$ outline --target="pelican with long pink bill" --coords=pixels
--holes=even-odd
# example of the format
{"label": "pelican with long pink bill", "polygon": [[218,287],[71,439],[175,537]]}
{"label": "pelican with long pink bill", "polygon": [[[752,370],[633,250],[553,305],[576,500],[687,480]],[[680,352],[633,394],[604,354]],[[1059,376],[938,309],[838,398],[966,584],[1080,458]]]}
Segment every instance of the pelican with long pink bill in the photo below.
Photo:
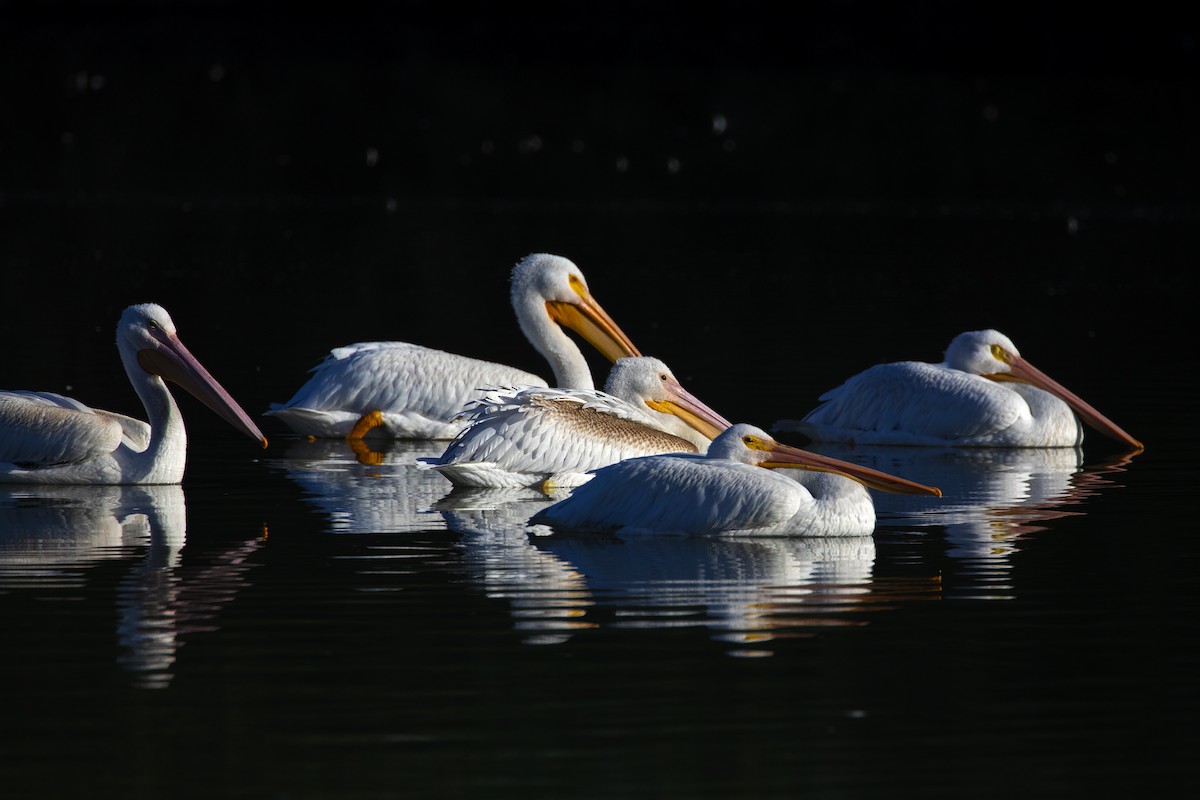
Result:
{"label": "pelican with long pink bill", "polygon": [[[872,533],[875,526],[874,504],[866,487],[888,492],[940,496],[940,490],[876,470],[782,444],[757,427],[742,423],[731,426],[711,442],[706,455],[677,454],[649,456],[625,460],[595,471],[591,480],[572,491],[571,495],[531,516],[530,524],[549,526],[558,531],[734,535],[755,536],[860,536]],[[789,468],[794,477],[774,473],[777,468]]]}
{"label": "pelican with long pink bill", "polygon": [[421,460],[458,486],[478,488],[539,488],[547,490],[578,485],[590,479],[589,471],[627,458],[668,452],[705,452],[711,440],[731,424],[685,389],[661,360],[645,356],[620,358],[611,369],[603,391],[571,390],[528,387],[491,391],[464,413],[467,427],[451,442],[441,457]]}
{"label": "pelican with long pink bill", "polygon": [[774,432],[797,432],[816,442],[855,443],[865,445],[1030,447],[1077,447],[1083,442],[1083,423],[1136,451],[1144,445],[1096,409],[1024,359],[1010,339],[994,329],[962,333],[952,341],[941,364],[907,361],[875,365],[821,396],[822,403],[800,420],[780,419],[773,427]]}
{"label": "pelican with long pink bill", "polygon": [[156,303],[126,307],[117,326],[116,342],[124,368],[148,415],[148,423],[114,412],[91,408],[73,399],[49,392],[0,391],[0,483],[79,484],[181,484],[186,460],[186,434],[181,414],[165,382],[169,380],[188,391],[236,429],[267,446],[267,440],[246,413],[180,341],[168,312]]}

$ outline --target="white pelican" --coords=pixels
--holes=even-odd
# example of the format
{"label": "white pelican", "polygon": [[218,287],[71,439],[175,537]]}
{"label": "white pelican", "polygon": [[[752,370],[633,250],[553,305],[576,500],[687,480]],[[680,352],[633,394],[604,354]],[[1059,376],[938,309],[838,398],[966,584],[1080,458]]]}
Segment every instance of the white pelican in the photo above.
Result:
{"label": "white pelican", "polygon": [[[344,437],[355,441],[377,426],[395,438],[420,439],[452,439],[465,424],[454,419],[468,403],[490,387],[521,385],[547,386],[541,377],[506,365],[471,358],[405,342],[365,342],[337,348],[312,370],[313,375],[286,404],[273,404],[266,415],[277,417],[295,431],[315,438]],[[613,362],[620,357],[640,355],[635,346],[592,296],[580,268],[566,258],[540,253],[527,256],[512,269],[511,302],[525,337],[550,364],[558,388],[594,389],[594,382],[582,351],[560,326],[571,328]]]}
{"label": "white pelican", "polygon": [[266,439],[250,418],[183,345],[166,310],[155,304],[140,304],[126,308],[118,322],[116,342],[126,372],[148,415],[149,423],[112,412],[89,408],[76,400],[51,393],[29,392],[0,392],[0,482],[62,484],[176,484],[182,481],[186,458],[186,434],[181,414],[164,380],[169,380],[183,387],[237,429],[267,445]]}
{"label": "white pelican", "polygon": [[490,392],[464,413],[469,425],[452,441],[440,458],[423,461],[458,486],[481,488],[562,487],[578,485],[589,479],[588,471],[631,457],[673,452],[705,452],[711,439],[731,424],[683,388],[661,359],[649,357],[619,358],[611,370],[603,392],[525,387]]}
{"label": "white pelican", "polygon": [[[743,423],[734,425],[713,440],[706,455],[672,454],[630,459],[596,470],[592,479],[572,492],[569,497],[533,515],[529,524],[541,524],[564,530],[700,534],[707,533],[761,536],[860,536],[872,533],[875,523],[873,501],[864,486],[891,492],[941,496],[939,489],[911,482],[879,471],[781,444],[757,427]],[[768,471],[778,467],[792,467],[810,471],[793,479]]]}
{"label": "white pelican", "polygon": [[797,431],[814,441],[883,445],[1029,447],[1072,447],[1081,444],[1083,435],[1080,419],[1101,433],[1140,451],[1143,445],[1087,403],[1026,361],[1009,338],[993,329],[959,334],[946,350],[944,362],[937,364],[909,361],[874,365],[819,398],[823,403],[800,420],[778,420],[773,431]]}

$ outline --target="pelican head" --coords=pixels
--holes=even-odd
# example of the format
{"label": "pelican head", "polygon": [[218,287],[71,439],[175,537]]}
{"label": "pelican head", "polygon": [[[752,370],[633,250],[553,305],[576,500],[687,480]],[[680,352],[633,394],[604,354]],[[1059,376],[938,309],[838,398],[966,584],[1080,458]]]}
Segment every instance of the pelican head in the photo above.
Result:
{"label": "pelican head", "polygon": [[633,343],[594,298],[581,271],[571,260],[555,255],[537,253],[525,257],[514,267],[511,278],[511,299],[522,329],[529,340],[554,364],[556,359],[544,351],[552,332],[548,328],[567,327],[574,331],[612,362],[622,357],[641,355]]}
{"label": "pelican head", "polygon": [[1012,358],[1020,358],[1019,352],[1010,338],[998,331],[989,329],[962,333],[955,337],[946,350],[944,358],[948,367],[965,372],[986,377],[1002,372],[1007,372],[1009,362],[997,355],[997,353],[1007,353]]}
{"label": "pelican head", "polygon": [[959,334],[951,343],[945,354],[945,362],[948,367],[974,374],[999,382],[1008,381],[1024,383],[1047,392],[1063,401],[1086,423],[1102,434],[1140,450],[1144,449],[1142,444],[1089,404],[1041,371],[1021,356],[1013,342],[1002,333],[990,329]]}
{"label": "pelican head", "polygon": [[752,425],[740,423],[728,428],[713,441],[708,450],[708,458],[723,458],[763,468],[797,468],[836,474],[856,481],[868,487],[893,493],[942,496],[940,489],[912,482],[874,469],[814,453],[780,443],[764,431]]}
{"label": "pelican head", "polygon": [[644,356],[622,358],[616,361],[609,374],[604,391],[630,402],[643,404],[653,411],[675,416],[710,441],[730,427],[730,423],[685,389],[665,364],[657,358]]}
{"label": "pelican head", "polygon": [[246,413],[188,350],[179,339],[173,321],[165,309],[155,303],[132,305],[123,312],[117,327],[117,345],[123,361],[132,377],[138,371],[173,382],[188,391],[236,429],[260,441],[265,449],[268,441]]}

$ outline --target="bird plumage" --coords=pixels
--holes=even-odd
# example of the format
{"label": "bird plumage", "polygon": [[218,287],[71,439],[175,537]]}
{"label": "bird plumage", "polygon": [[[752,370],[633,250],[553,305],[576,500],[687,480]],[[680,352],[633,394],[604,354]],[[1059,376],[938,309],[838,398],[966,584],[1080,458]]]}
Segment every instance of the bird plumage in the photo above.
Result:
{"label": "bird plumage", "polygon": [[1140,450],[1141,444],[1088,404],[1024,360],[1010,339],[994,329],[962,333],[953,340],[942,363],[906,361],[874,365],[820,396],[821,404],[799,420],[781,419],[772,428],[778,432],[798,432],[813,441],[855,443],[867,445],[1042,447],[1074,447],[1082,443],[1084,422],[1106,435]]}
{"label": "bird plumage", "polygon": [[730,424],[685,390],[663,362],[653,357],[620,358],[611,369],[604,391],[518,387],[490,392],[463,414],[468,424],[439,458],[424,461],[458,486],[481,488],[510,488],[538,486],[549,482],[555,486],[572,486],[587,480],[587,471],[630,457],[667,452],[703,452],[711,438]]}
{"label": "bird plumage", "polygon": [[18,391],[0,392],[0,482],[15,483],[104,484],[168,484],[181,482],[186,458],[186,434],[179,410],[164,380],[171,380],[190,392],[237,429],[267,444],[265,439],[246,414],[179,341],[173,321],[162,307],[152,303],[127,307],[117,326],[117,346],[128,378],[148,413],[148,423],[121,414],[89,407],[76,400],[55,393]]}
{"label": "bird plumage", "polygon": [[[535,514],[530,522],[565,530],[773,536],[860,536],[873,532],[875,520],[873,503],[862,482],[890,491],[939,494],[937,490],[859,466],[782,445],[754,425],[736,424],[715,438],[705,455],[671,454],[630,459],[596,470],[591,480],[573,491],[569,497]],[[788,466],[815,471],[791,478],[773,473],[769,468]]]}
{"label": "bird plumage", "polygon": [[275,404],[266,414],[280,419],[297,432],[324,439],[348,436],[365,412],[382,409],[385,430],[397,439],[451,439],[463,426],[454,413],[479,394],[483,387],[525,384],[545,386],[546,382],[535,374],[503,365],[405,342],[364,342],[336,348],[311,371],[312,377],[287,404]]}
{"label": "bird plumage", "polygon": [[[524,370],[406,342],[360,342],[335,349],[311,371],[311,377],[287,403],[272,404],[266,415],[278,418],[296,432],[317,437],[361,437],[366,430],[377,426],[394,438],[450,439],[464,427],[456,417],[469,402],[491,387],[523,385],[547,386],[545,379]],[[520,327],[531,344],[550,364],[557,387],[587,389],[595,387],[588,364],[577,344],[562,330],[570,327],[612,361],[623,356],[639,355],[634,345],[591,295],[580,269],[566,258],[538,252],[523,259],[512,270],[510,299]]]}

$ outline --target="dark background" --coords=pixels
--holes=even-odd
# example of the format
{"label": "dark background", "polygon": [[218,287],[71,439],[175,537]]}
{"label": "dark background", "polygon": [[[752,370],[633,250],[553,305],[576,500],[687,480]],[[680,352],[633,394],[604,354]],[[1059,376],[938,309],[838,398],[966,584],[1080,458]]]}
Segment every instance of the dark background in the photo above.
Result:
{"label": "dark background", "polygon": [[[172,311],[185,342],[253,415],[290,395],[329,347],[373,338],[408,340],[548,372],[518,332],[507,303],[508,268],[527,252],[554,251],[581,264],[597,296],[645,353],[658,355],[727,417],[765,423],[808,410],[820,392],[872,362],[905,358],[935,360],[960,330],[996,326],[1013,337],[1026,356],[1139,435],[1137,418],[1183,406],[1168,393],[1129,390],[1191,359],[1176,333],[1192,306],[1197,235],[1197,29],[1191,19],[1138,6],[1142,23],[1074,4],[771,3],[356,3],[308,12],[284,3],[58,3],[0,4],[0,260],[5,275],[2,386],[67,391],[95,405],[137,412],[112,345],[112,326],[126,304],[154,299]],[[197,405],[185,409],[192,430],[233,435]]]}
{"label": "dark background", "polygon": [[[1197,200],[1197,25],[1172,9],[1053,3],[353,4],[306,13],[283,3],[0,3],[0,387],[66,391],[93,405],[140,413],[113,348],[113,327],[124,305],[155,299],[170,308],[189,347],[253,414],[289,396],[329,347],[366,339],[401,338],[547,371],[519,334],[506,300],[509,267],[529,251],[555,251],[580,263],[596,295],[644,351],[665,358],[692,390],[731,419],[765,423],[809,410],[819,393],[872,362],[937,357],[956,332],[993,325],[1010,334],[1028,357],[1148,444],[1125,468],[1103,471],[1103,442],[1089,436],[1079,502],[998,512],[1033,527],[1011,539],[996,525],[998,556],[961,557],[948,530],[883,524],[862,627],[813,629],[788,617],[773,659],[729,659],[703,627],[609,627],[554,649],[519,645],[514,604],[484,590],[452,533],[338,535],[288,468],[318,479],[332,463],[306,464],[268,419],[266,456],[190,399],[182,400],[190,432],[185,558],[169,578],[209,616],[178,619],[185,644],[166,693],[128,690],[113,634],[130,558],[82,569],[85,589],[21,588],[4,595],[12,708],[3,785],[38,798],[66,786],[90,796],[292,796],[379,796],[434,786],[497,796],[552,794],[954,797],[1135,795],[1195,786],[1195,361],[1191,331],[1200,209]],[[624,601],[619,583],[588,619],[644,612],[643,588]],[[251,544],[247,577],[206,583],[205,575]],[[335,483],[316,501],[353,512],[359,497]],[[419,557],[386,577],[377,556],[409,548]],[[972,602],[979,592],[1013,595],[1009,602]]]}

